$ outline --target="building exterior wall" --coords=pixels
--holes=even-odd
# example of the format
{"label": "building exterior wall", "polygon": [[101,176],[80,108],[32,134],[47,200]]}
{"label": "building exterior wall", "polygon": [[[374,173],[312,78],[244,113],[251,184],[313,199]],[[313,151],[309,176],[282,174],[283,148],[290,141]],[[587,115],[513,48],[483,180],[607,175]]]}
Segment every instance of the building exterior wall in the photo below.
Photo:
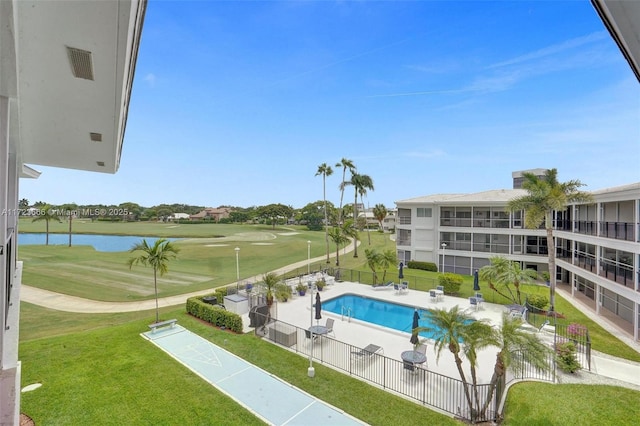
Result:
{"label": "building exterior wall", "polygon": [[[566,211],[554,213],[554,235],[556,242],[557,269],[556,274],[559,285],[570,286],[572,296],[590,301],[594,312],[612,319],[626,334],[635,340],[639,340],[640,310],[640,183],[593,192],[594,203],[570,205]],[[502,256],[521,263],[522,267],[534,269],[540,272],[548,271],[548,262],[545,229],[525,229],[523,212],[508,214],[505,210],[508,200],[523,194],[518,189],[509,191],[489,191],[484,193],[448,196],[431,196],[396,202],[398,210],[398,221],[396,229],[397,256],[403,261],[416,260],[436,263],[440,271],[471,275],[474,270],[486,265],[492,256]],[[431,209],[431,217],[425,217],[425,209]]]}

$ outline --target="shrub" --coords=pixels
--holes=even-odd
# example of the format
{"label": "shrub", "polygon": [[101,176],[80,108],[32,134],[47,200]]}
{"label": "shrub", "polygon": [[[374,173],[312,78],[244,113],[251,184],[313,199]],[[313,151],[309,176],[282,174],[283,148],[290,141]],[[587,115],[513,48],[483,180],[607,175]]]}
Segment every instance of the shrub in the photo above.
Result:
{"label": "shrub", "polygon": [[[186,311],[190,314],[202,320],[210,323],[219,327],[223,327],[237,333],[243,333],[243,326],[241,316],[217,306],[206,303],[202,300],[204,296],[200,296],[198,297],[193,297],[188,299],[186,305]],[[218,298],[218,292],[214,295]]]}
{"label": "shrub", "polygon": [[445,273],[438,276],[438,280],[440,285],[444,287],[444,292],[447,294],[454,294],[458,292],[463,282],[463,278],[461,275],[452,273]]}
{"label": "shrub", "polygon": [[570,323],[567,327],[567,333],[570,337],[577,338],[586,335],[587,329],[584,325],[576,323]]}
{"label": "shrub", "polygon": [[438,270],[437,266],[435,263],[431,262],[413,261],[409,261],[406,266],[411,269],[416,269],[428,271],[433,272],[437,272]]}
{"label": "shrub", "polygon": [[539,294],[533,294],[527,296],[527,301],[529,305],[541,311],[545,310],[548,305],[549,301],[549,300],[546,296]]}
{"label": "shrub", "polygon": [[580,369],[581,367],[576,355],[576,348],[574,342],[565,342],[557,345],[556,348],[556,359],[558,366],[562,371],[572,373]]}
{"label": "shrub", "polygon": [[275,296],[278,301],[283,302],[287,302],[291,296],[291,289],[288,285],[283,283],[279,283],[276,287],[275,292]]}

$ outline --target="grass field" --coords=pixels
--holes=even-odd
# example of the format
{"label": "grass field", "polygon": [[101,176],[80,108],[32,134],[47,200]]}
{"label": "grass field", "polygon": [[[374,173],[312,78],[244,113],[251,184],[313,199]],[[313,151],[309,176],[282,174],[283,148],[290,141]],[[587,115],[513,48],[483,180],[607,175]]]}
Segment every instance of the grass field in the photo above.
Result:
{"label": "grass field", "polygon": [[[322,256],[326,251],[323,232],[312,232],[301,228],[256,226],[250,225],[207,225],[190,225],[203,231],[203,235],[210,235],[213,228],[226,236],[216,238],[202,237],[179,240],[174,243],[180,250],[178,258],[169,264],[169,273],[158,279],[159,296],[164,297],[222,286],[236,281],[236,260],[235,247],[240,248],[239,256],[240,274],[241,279],[261,275],[274,269],[307,259],[307,241],[311,241],[311,257]],[[25,245],[19,247],[19,259],[25,261],[23,283],[28,285],[75,296],[104,301],[132,301],[152,298],[154,294],[152,270],[141,266],[128,267],[127,260],[134,255],[128,252],[98,252],[89,246],[51,246]],[[163,224],[95,223],[101,226],[103,233],[107,229],[116,233],[128,231],[135,235],[148,224],[147,232],[167,230]],[[325,267],[326,262],[316,262],[311,269],[319,269]],[[179,236],[169,233],[169,237]]]}

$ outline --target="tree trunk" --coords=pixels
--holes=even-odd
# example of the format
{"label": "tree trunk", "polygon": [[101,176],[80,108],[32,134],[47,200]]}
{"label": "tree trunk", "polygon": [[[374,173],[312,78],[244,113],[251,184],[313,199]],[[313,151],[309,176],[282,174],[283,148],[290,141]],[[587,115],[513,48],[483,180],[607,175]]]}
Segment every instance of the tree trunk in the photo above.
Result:
{"label": "tree trunk", "polygon": [[489,395],[481,411],[483,416],[491,403],[499,378],[504,375],[505,369],[503,357],[501,352],[498,352],[496,359],[496,363],[494,368],[494,372],[490,382]]}
{"label": "tree trunk", "polygon": [[45,219],[46,227],[46,241],[45,245],[49,246],[49,219]]}
{"label": "tree trunk", "polygon": [[[356,186],[355,193],[353,211],[353,217],[354,221],[353,225],[355,228],[356,234],[357,232],[357,199],[358,191],[357,193],[357,188]],[[357,242],[353,241],[355,242],[354,249],[354,256],[352,257],[356,258],[358,257],[357,248]]]}
{"label": "tree trunk", "polygon": [[154,288],[155,292],[156,312],[156,323],[159,322],[159,315],[158,298],[157,279],[157,271],[155,267],[154,270]]}
{"label": "tree trunk", "polygon": [[473,409],[474,411],[473,405],[472,398],[469,392],[468,383],[462,367],[462,360],[459,356],[458,353],[454,352],[455,363],[462,381],[463,383],[464,391],[468,404],[470,410],[470,414],[473,421]]}
{"label": "tree trunk", "polygon": [[549,311],[555,314],[555,300],[556,278],[556,271],[555,260],[556,256],[555,251],[555,242],[553,232],[551,216],[551,212],[548,212],[545,217],[545,224],[547,236],[548,265],[549,269],[550,281],[550,307]]}
{"label": "tree trunk", "polygon": [[330,263],[330,259],[329,255],[330,251],[328,233],[328,220],[327,211],[326,190],[326,186],[325,182],[326,176],[326,172],[323,176],[323,189],[324,211],[324,223],[325,231],[326,253],[326,263],[328,264]]}
{"label": "tree trunk", "polygon": [[72,219],[73,215],[71,214],[69,214],[69,247],[73,246],[72,245]]}

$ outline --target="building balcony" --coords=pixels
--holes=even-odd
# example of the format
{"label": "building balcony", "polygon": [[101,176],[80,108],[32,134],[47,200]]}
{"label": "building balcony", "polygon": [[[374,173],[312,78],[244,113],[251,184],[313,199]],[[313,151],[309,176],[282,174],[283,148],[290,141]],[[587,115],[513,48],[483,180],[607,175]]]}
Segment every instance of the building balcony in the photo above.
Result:
{"label": "building balcony", "polygon": [[607,222],[585,221],[555,221],[554,225],[554,229],[586,235],[590,235],[619,240],[630,241],[636,241],[636,229],[640,227],[640,224],[636,224],[629,222]]}
{"label": "building balcony", "polygon": [[633,289],[635,284],[634,283],[634,276],[632,267],[625,265],[618,265],[610,263],[605,260],[601,260],[600,267],[598,275],[607,279],[615,282],[629,288]]}
{"label": "building balcony", "polygon": [[638,225],[633,223],[623,222],[600,222],[600,236],[603,237],[617,239],[617,240],[634,241],[636,240],[636,229]]}

